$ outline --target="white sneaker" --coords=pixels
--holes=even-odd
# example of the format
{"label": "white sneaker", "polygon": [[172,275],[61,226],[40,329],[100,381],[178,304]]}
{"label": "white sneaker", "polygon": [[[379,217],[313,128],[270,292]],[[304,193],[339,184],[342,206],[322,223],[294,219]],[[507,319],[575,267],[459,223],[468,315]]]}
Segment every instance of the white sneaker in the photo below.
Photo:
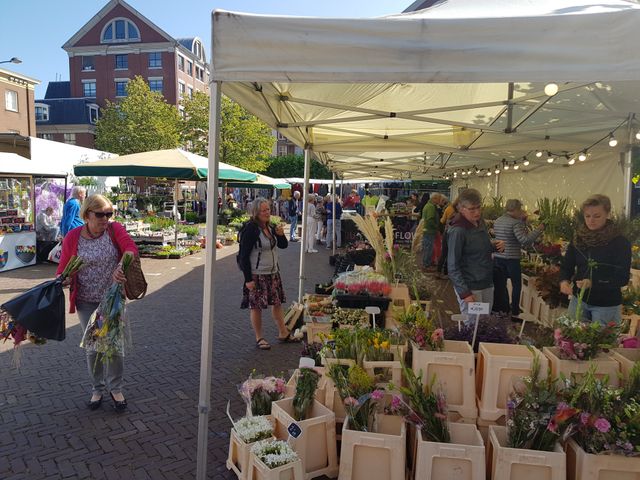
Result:
{"label": "white sneaker", "polygon": [[312,249],[313,250],[308,250],[308,253],[318,253],[318,250]]}

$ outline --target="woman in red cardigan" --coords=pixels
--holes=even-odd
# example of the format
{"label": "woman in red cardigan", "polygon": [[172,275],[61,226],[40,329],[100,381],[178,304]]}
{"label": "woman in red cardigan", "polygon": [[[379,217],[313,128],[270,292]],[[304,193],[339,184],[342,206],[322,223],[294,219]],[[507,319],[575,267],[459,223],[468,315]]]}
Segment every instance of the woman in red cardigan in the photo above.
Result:
{"label": "woman in red cardigan", "polygon": [[[96,309],[113,281],[122,283],[126,281],[120,262],[123,253],[128,251],[138,256],[137,247],[122,225],[116,222],[110,223],[109,219],[113,216],[113,206],[109,200],[101,195],[95,194],[88,197],[82,205],[80,215],[86,224],[70,231],[64,238],[60,261],[57,274],[62,272],[72,256],[76,255],[83,259],[83,267],[70,281],[70,313],[77,311],[83,331],[85,330],[92,314]],[[87,406],[92,410],[99,409],[105,388],[109,390],[116,412],[122,412],[127,408],[127,404],[122,392],[124,363],[122,356],[115,355],[104,365],[98,353],[87,350],[87,364],[93,387],[92,396]]]}

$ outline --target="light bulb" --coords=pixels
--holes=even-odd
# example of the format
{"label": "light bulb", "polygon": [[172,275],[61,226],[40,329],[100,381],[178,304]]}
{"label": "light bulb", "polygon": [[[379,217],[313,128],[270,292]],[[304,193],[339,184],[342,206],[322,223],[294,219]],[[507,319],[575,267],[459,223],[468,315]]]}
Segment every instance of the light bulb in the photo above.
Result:
{"label": "light bulb", "polygon": [[503,169],[505,170],[509,170],[510,167],[508,163],[506,163],[503,165]]}
{"label": "light bulb", "polygon": [[528,166],[530,164],[529,160],[525,158],[524,162],[523,160],[523,165],[526,166]]}
{"label": "light bulb", "polygon": [[548,163],[552,163],[554,162],[554,158],[550,152],[547,153],[548,156],[547,161]]}
{"label": "light bulb", "polygon": [[466,171],[463,170],[461,173],[462,176],[465,176],[466,175]]}
{"label": "light bulb", "polygon": [[472,174],[472,170],[470,167],[467,172],[467,174],[471,175]]}
{"label": "light bulb", "polygon": [[492,174],[490,170],[488,170],[486,175],[489,176],[493,175]]}
{"label": "light bulb", "polygon": [[516,163],[514,163],[513,168],[514,170],[518,170],[519,169],[519,165]]}
{"label": "light bulb", "polygon": [[543,154],[543,152],[539,150],[540,151],[537,151],[535,155],[536,155],[537,158],[541,158]]}
{"label": "light bulb", "polygon": [[615,147],[618,143],[617,139],[615,138],[613,134],[610,134],[608,143],[610,147]]}
{"label": "light bulb", "polygon": [[559,88],[557,84],[553,83],[548,83],[544,88],[544,93],[548,96],[553,96],[557,94],[559,90]]}
{"label": "light bulb", "polygon": [[635,138],[638,140],[640,140],[640,131],[637,131],[635,135]]}
{"label": "light bulb", "polygon": [[585,161],[587,157],[586,152],[585,150],[585,152],[581,152],[578,157],[578,160],[581,162]]}
{"label": "light bulb", "polygon": [[494,171],[495,171],[496,174],[499,174],[500,172],[500,170],[498,166],[496,166]]}
{"label": "light bulb", "polygon": [[575,158],[571,158],[568,162],[568,165],[574,165],[576,161]]}

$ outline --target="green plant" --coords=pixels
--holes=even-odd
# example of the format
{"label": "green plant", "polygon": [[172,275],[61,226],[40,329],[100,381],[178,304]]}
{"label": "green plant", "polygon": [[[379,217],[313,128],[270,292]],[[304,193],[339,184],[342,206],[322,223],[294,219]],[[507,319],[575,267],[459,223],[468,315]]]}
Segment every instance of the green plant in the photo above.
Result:
{"label": "green plant", "polygon": [[194,237],[198,236],[199,232],[199,227],[197,226],[179,225],[178,230],[180,231],[179,232],[187,234],[190,237]]}
{"label": "green plant", "polygon": [[482,210],[483,214],[483,218],[487,220],[495,220],[504,214],[505,210],[504,199],[502,196],[495,196],[490,198],[490,202],[487,202],[484,198],[484,205]]}
{"label": "green plant", "polygon": [[539,221],[545,225],[544,234],[544,238],[551,243],[556,243],[562,239],[569,240],[572,238],[574,229],[573,220],[574,216],[571,215],[572,201],[568,198],[558,198],[550,199],[546,197],[537,200],[536,207],[538,211]]}
{"label": "green plant", "polygon": [[413,342],[421,349],[436,350],[442,350],[444,343],[444,333],[442,328],[437,328],[433,320],[418,303],[413,303],[403,309],[396,309],[395,318],[403,335]]}
{"label": "green plant", "polygon": [[309,368],[301,368],[299,371],[299,375],[293,400],[294,418],[298,421],[305,420],[309,414],[309,411],[314,401],[315,393],[320,376],[316,370]]}

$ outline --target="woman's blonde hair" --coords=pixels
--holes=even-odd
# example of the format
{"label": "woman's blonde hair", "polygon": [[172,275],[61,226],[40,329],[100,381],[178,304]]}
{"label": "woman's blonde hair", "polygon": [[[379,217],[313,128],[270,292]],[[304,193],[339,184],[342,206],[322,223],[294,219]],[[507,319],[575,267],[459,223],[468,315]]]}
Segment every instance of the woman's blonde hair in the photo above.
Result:
{"label": "woman's blonde hair", "polygon": [[88,213],[91,211],[100,210],[104,209],[106,207],[114,208],[110,200],[102,195],[98,194],[92,194],[85,199],[82,205],[80,212],[80,217],[86,221],[88,217]]}
{"label": "woman's blonde hair", "polygon": [[595,194],[590,196],[582,203],[581,209],[583,212],[585,207],[593,207],[602,206],[608,215],[611,211],[611,202],[609,197],[605,195],[599,194]]}

